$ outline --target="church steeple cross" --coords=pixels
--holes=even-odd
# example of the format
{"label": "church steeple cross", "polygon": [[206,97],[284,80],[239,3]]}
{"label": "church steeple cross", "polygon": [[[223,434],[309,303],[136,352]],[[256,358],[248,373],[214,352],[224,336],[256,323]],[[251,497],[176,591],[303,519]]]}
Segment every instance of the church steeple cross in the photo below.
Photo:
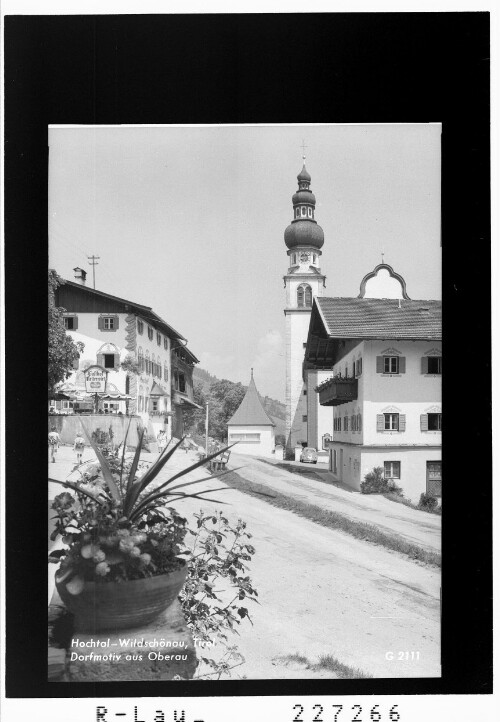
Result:
{"label": "church steeple cross", "polygon": [[303,138],[302,143],[303,144],[299,147],[302,147],[303,153],[303,160],[307,159],[306,158],[305,154],[305,150],[308,146],[305,145],[305,141]]}
{"label": "church steeple cross", "polygon": [[382,259],[382,265],[384,262],[384,254],[385,256],[384,252],[381,253]]}

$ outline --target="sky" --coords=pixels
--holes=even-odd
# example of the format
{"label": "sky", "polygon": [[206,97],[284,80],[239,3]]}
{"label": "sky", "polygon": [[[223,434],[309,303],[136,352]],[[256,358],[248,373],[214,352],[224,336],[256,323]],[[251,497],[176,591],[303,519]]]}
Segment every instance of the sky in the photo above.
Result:
{"label": "sky", "polygon": [[283,235],[292,218],[292,196],[296,189],[304,152],[316,201],[315,218],[326,236],[320,268],[327,277],[325,296],[358,296],[361,279],[383,259],[405,278],[408,293],[411,299],[441,299],[441,249],[440,244],[441,124],[403,124],[399,125],[350,125],[94,127],[53,126],[49,128],[49,263],[62,277],[73,281],[75,265],[88,271],[87,285],[92,285],[92,270],[87,256],[100,256],[96,270],[96,289],[149,306],[188,340],[188,346],[200,361],[200,366],[216,376],[248,384],[252,366],[259,393],[284,401],[285,383],[285,292],[283,278],[289,265]]}

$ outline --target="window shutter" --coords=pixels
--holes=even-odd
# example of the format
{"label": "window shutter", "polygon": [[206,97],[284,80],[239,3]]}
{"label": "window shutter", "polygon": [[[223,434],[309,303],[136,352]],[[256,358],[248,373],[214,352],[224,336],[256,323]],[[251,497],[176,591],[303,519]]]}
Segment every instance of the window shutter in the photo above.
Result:
{"label": "window shutter", "polygon": [[360,358],[359,363],[359,375],[362,375],[362,358]]}
{"label": "window shutter", "polygon": [[105,367],[104,366],[104,355],[102,354],[97,354],[97,365]]}
{"label": "window shutter", "polygon": [[421,360],[421,373],[423,374],[427,374],[428,372],[428,358],[426,357],[422,357]]}
{"label": "window shutter", "polygon": [[120,354],[118,353],[116,354],[114,354],[114,367],[115,369],[119,369],[120,365]]}
{"label": "window shutter", "polygon": [[426,414],[421,414],[420,417],[420,430],[423,431],[428,431],[428,415]]}
{"label": "window shutter", "polygon": [[73,330],[77,330],[78,328],[78,318],[79,317],[75,316],[73,318]]}
{"label": "window shutter", "polygon": [[400,432],[404,432],[406,428],[406,415],[404,414],[399,414],[399,430]]}
{"label": "window shutter", "polygon": [[385,422],[384,415],[385,414],[377,414],[377,431],[384,431]]}
{"label": "window shutter", "polygon": [[384,371],[384,360],[382,356],[377,356],[376,359],[376,372],[379,373],[383,373]]}
{"label": "window shutter", "polygon": [[114,330],[118,330],[119,326],[119,317],[118,315],[114,317]]}
{"label": "window shutter", "polygon": [[406,358],[404,357],[399,357],[399,373],[403,374],[404,373],[406,372]]}
{"label": "window shutter", "polygon": [[99,330],[103,330],[103,318],[104,317],[100,316],[98,318],[98,328]]}
{"label": "window shutter", "polygon": [[361,431],[362,429],[362,418],[361,414],[358,414],[358,430]]}

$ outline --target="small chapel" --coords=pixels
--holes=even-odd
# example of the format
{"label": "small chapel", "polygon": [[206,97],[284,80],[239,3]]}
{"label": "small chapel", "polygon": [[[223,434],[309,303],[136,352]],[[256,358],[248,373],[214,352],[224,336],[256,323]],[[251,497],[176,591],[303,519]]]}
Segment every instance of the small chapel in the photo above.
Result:
{"label": "small chapel", "polygon": [[228,445],[238,442],[234,449],[236,453],[262,457],[270,457],[274,454],[275,444],[275,425],[266,412],[261,402],[253,376],[252,368],[250,382],[246,393],[239,407],[228,422]]}

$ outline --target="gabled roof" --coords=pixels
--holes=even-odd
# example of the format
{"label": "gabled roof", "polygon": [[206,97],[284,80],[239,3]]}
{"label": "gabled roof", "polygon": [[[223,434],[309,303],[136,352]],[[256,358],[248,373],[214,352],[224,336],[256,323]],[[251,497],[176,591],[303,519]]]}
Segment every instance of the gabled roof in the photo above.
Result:
{"label": "gabled roof", "polygon": [[415,340],[424,339],[440,340],[442,336],[442,302],[435,300],[422,300],[363,298],[336,298],[320,297],[315,299],[326,333],[332,338],[401,339]]}
{"label": "gabled roof", "polygon": [[252,425],[265,425],[276,426],[267,414],[260,400],[252,375],[247,391],[239,407],[229,421],[227,422],[228,426],[237,425],[245,426]]}
{"label": "gabled roof", "polygon": [[151,308],[135,302],[118,297],[112,295],[65,279],[61,279],[61,284],[95,296],[107,300],[123,305],[124,310],[129,310],[155,325],[161,326],[165,334],[174,339],[178,339],[183,341],[187,340],[183,336],[156,314]]}

